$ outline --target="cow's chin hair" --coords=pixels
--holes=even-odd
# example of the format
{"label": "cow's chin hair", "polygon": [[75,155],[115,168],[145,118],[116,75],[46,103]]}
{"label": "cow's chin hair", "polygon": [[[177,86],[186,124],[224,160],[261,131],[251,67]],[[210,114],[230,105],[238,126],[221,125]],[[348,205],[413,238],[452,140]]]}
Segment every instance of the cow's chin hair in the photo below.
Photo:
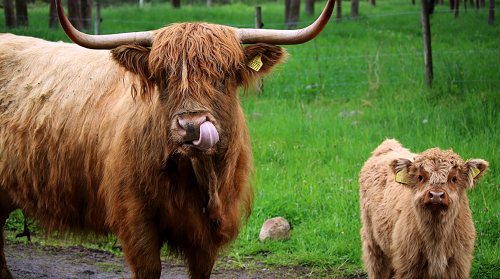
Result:
{"label": "cow's chin hair", "polygon": [[216,153],[216,146],[213,147],[208,150],[202,150],[198,149],[195,145],[187,143],[182,143],[178,148],[178,153],[185,156],[189,157],[193,157],[210,156]]}

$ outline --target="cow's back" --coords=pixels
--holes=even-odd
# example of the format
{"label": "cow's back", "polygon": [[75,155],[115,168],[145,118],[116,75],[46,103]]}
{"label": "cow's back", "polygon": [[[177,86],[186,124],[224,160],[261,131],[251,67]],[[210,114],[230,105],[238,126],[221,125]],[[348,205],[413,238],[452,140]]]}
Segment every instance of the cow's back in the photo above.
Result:
{"label": "cow's back", "polygon": [[121,117],[132,117],[134,103],[130,96],[130,76],[110,58],[109,51],[88,50],[72,44],[47,42],[39,39],[5,34],[0,36],[0,178],[2,189],[7,191],[15,203],[21,205],[26,214],[40,220],[43,225],[50,230],[64,230],[67,226],[77,230],[89,227],[101,232],[107,230],[104,226],[103,202],[97,199],[97,193],[103,173],[103,163],[113,138],[113,131],[117,129],[114,119]]}
{"label": "cow's back", "polygon": [[371,235],[372,240],[376,242],[381,247],[384,252],[389,253],[391,241],[392,231],[402,209],[410,205],[411,191],[395,182],[395,175],[390,165],[395,159],[404,158],[412,159],[414,154],[400,144],[397,140],[388,139],[381,144],[378,148],[373,151],[373,156],[367,160],[361,170],[359,181],[360,187],[360,204],[365,233]]}

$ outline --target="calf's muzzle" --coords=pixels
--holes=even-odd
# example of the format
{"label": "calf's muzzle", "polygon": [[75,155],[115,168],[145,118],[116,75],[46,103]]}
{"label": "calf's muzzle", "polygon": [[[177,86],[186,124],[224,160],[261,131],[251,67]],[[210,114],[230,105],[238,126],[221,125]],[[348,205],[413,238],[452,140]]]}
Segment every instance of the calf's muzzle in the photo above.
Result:
{"label": "calf's muzzle", "polygon": [[424,205],[431,209],[432,210],[438,210],[443,209],[449,206],[449,200],[448,195],[444,190],[440,189],[430,189],[426,194],[424,200]]}

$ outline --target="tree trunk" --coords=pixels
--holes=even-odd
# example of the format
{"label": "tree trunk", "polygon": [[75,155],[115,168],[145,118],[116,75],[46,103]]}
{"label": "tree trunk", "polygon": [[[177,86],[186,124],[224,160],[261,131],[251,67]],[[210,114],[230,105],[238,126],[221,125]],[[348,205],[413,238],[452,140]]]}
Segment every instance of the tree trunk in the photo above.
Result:
{"label": "tree trunk", "polygon": [[285,25],[286,23],[288,29],[295,29],[297,26],[298,21],[299,23],[300,9],[300,0],[285,0]]}
{"label": "tree trunk", "polygon": [[81,10],[83,22],[83,28],[86,30],[91,30],[92,28],[92,0],[81,0]]}
{"label": "tree trunk", "polygon": [[428,11],[429,14],[433,14],[435,7],[435,0],[429,0],[429,4]]}
{"label": "tree trunk", "polygon": [[314,10],[315,0],[305,0],[305,10],[306,14],[311,16],[314,15]]}
{"label": "tree trunk", "polygon": [[455,6],[455,1],[459,1],[457,0],[449,0],[449,6],[451,11],[453,11]]}
{"label": "tree trunk", "polygon": [[459,0],[455,0],[454,7],[454,18],[457,18],[459,13]]}
{"label": "tree trunk", "polygon": [[[170,3],[172,8],[176,8],[176,9],[181,7],[181,4],[180,0],[170,0]],[[207,4],[208,6],[208,2],[207,0]]]}
{"label": "tree trunk", "polygon": [[284,22],[285,20],[285,25],[288,27],[290,15],[291,0],[286,0],[284,1],[285,5],[285,16],[284,14],[285,19]]}
{"label": "tree trunk", "polygon": [[428,10],[428,0],[421,0],[421,21],[423,30],[424,52],[425,74],[426,83],[428,88],[431,88],[433,77],[432,49],[431,48],[431,36],[429,19]]}
{"label": "tree trunk", "polygon": [[371,6],[375,6],[376,5],[376,1],[374,0],[369,0],[369,2]]}
{"label": "tree trunk", "polygon": [[16,26],[16,21],[14,5],[13,0],[3,0],[4,10],[5,20],[5,24],[7,28],[15,28]]}
{"label": "tree trunk", "polygon": [[350,13],[351,18],[357,19],[359,16],[359,0],[351,0],[351,15]]}
{"label": "tree trunk", "polygon": [[76,29],[81,31],[83,30],[83,26],[81,10],[81,1],[79,0],[68,0],[68,11],[69,19],[72,24]]}
{"label": "tree trunk", "polygon": [[351,0],[351,18],[358,19],[359,15],[359,0]]}
{"label": "tree trunk", "polygon": [[336,12],[337,10],[336,17],[336,22],[339,23],[342,21],[342,3],[341,5],[342,1],[341,0],[337,0],[339,1],[336,1],[337,7]]}
{"label": "tree trunk", "polygon": [[489,0],[489,8],[488,19],[488,23],[489,25],[493,25],[494,23],[494,12],[495,4],[495,0]]}
{"label": "tree trunk", "polygon": [[55,4],[55,1],[50,1],[49,20],[49,28],[54,29],[58,29],[59,25],[59,21]]}
{"label": "tree trunk", "polygon": [[16,17],[17,25],[18,27],[25,26],[23,27],[28,27],[28,12],[27,7],[26,0],[17,0],[15,1],[16,5]]}

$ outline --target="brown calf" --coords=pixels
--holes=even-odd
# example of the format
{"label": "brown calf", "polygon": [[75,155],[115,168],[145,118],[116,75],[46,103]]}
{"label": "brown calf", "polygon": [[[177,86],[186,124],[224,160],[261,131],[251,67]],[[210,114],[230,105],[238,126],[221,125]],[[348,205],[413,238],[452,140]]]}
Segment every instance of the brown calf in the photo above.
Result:
{"label": "brown calf", "polygon": [[472,159],[465,162],[456,154],[450,150],[444,151],[437,148],[427,150],[421,154],[413,154],[395,140],[386,140],[373,152],[373,156],[365,163],[360,174],[360,202],[362,224],[361,235],[363,243],[363,258],[370,278],[467,278],[470,272],[475,240],[475,232],[466,192],[475,185],[488,167],[488,162],[481,159]]}

